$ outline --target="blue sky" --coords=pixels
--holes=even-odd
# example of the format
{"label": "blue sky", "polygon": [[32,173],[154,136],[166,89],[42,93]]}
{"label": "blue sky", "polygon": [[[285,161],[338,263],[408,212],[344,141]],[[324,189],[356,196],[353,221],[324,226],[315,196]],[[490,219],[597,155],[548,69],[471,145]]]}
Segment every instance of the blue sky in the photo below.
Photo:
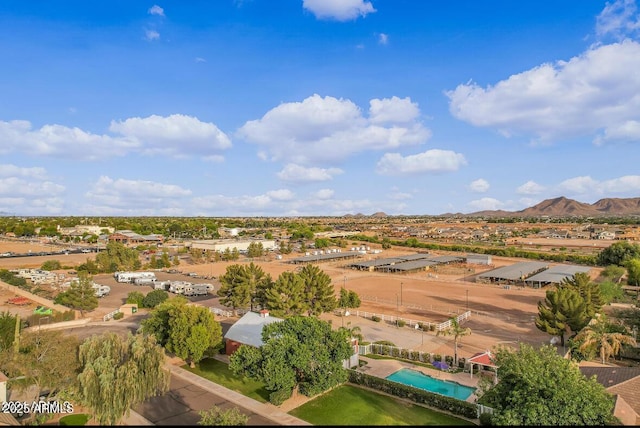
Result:
{"label": "blue sky", "polygon": [[355,214],[426,215],[494,209],[519,210],[549,198],[565,196],[590,204],[604,197],[640,197],[640,14],[635,0],[499,1],[320,0],[112,1],[108,2],[4,0],[0,10],[0,212],[19,215],[144,216],[293,216]]}

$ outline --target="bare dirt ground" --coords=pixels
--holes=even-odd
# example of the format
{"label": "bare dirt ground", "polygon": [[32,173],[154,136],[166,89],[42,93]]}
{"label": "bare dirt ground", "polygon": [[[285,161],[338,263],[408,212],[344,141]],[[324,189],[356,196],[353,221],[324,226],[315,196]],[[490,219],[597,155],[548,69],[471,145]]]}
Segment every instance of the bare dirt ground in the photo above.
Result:
{"label": "bare dirt ground", "polygon": [[[474,283],[474,276],[484,271],[522,261],[522,259],[493,257],[493,266],[468,265],[474,271],[446,272],[435,271],[405,274],[391,274],[353,270],[346,267],[349,261],[319,263],[319,267],[331,277],[337,292],[343,286],[358,293],[362,300],[359,310],[425,322],[440,323],[451,317],[470,309],[472,316],[463,323],[472,330],[472,334],[461,339],[458,355],[467,357],[491,348],[496,345],[523,342],[536,345],[549,342],[550,337],[536,329],[533,321],[537,313],[537,303],[544,298],[545,291],[511,286],[508,290],[498,285]],[[453,355],[453,344],[451,339],[428,332],[422,334],[403,327],[401,335],[396,329],[351,315],[348,322],[352,326],[359,325],[373,329],[399,346],[403,346],[403,340],[414,348],[436,353]],[[65,266],[77,266],[95,255],[91,254],[72,254],[56,256],[35,256],[16,258],[0,258],[0,270],[21,267],[39,267],[46,260],[57,259]],[[129,291],[137,290],[147,292],[151,288],[116,283],[105,274],[94,278],[99,282],[112,286],[112,295],[100,300],[100,306],[95,312],[95,316],[100,316],[120,306]],[[237,263],[249,263],[248,259],[239,261],[198,264],[183,263],[175,268],[183,273],[193,273],[203,277],[216,278],[226,272],[227,266]],[[284,271],[294,272],[302,266],[287,262],[298,255],[292,255],[282,260],[253,260],[275,279]],[[34,307],[22,308],[4,303],[12,296],[3,291],[0,295],[0,309],[31,313]],[[363,259],[391,257],[395,255],[414,253],[405,249],[391,249],[375,255],[366,255]],[[219,285],[215,280],[197,279],[175,273],[176,278],[194,282],[213,282]],[[219,306],[216,296],[210,296],[201,303],[209,306]],[[23,251],[24,247],[9,249],[0,241],[0,251]],[[344,319],[335,316],[334,323],[344,323]],[[333,315],[327,315],[326,319],[332,319]]]}

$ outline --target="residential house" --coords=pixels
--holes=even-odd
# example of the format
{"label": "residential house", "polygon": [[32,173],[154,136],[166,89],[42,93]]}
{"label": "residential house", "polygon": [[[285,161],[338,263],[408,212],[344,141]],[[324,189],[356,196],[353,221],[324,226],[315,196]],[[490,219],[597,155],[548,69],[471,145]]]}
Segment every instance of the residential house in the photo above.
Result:
{"label": "residential house", "polygon": [[615,396],[614,416],[618,417],[621,421],[623,425],[640,425],[640,367],[622,367],[600,366],[581,366],[580,370],[586,377],[590,378],[595,375],[597,381],[605,387],[608,392]]}

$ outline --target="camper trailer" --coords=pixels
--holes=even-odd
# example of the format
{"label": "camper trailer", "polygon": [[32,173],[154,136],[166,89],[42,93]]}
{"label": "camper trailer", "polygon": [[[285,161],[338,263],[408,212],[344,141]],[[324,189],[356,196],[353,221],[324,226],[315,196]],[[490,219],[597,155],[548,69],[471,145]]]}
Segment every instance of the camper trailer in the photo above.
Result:
{"label": "camper trailer", "polygon": [[185,288],[188,283],[187,283],[183,281],[171,281],[169,288],[169,292],[176,294],[184,294]]}
{"label": "camper trailer", "polygon": [[95,291],[95,295],[99,298],[109,295],[110,291],[111,290],[109,286],[103,285],[98,284],[94,282],[92,286],[93,287]]}
{"label": "camper trailer", "polygon": [[153,287],[155,282],[156,282],[156,278],[155,277],[151,278],[143,277],[133,278],[133,284],[136,285],[149,285]]}
{"label": "camper trailer", "polygon": [[156,281],[152,284],[149,284],[156,290],[161,290],[168,291],[171,283],[171,281]]}
{"label": "camper trailer", "polygon": [[187,284],[184,289],[183,295],[188,296],[207,295],[209,291],[208,286],[208,284]]}
{"label": "camper trailer", "polygon": [[114,276],[117,282],[124,283],[133,283],[134,279],[143,278],[156,279],[155,273],[151,272],[115,272]]}

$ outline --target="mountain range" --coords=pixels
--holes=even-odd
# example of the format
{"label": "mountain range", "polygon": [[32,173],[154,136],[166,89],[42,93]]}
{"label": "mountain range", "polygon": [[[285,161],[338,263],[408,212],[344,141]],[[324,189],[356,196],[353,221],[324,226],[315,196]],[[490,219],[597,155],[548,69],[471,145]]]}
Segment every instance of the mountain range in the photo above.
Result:
{"label": "mountain range", "polygon": [[579,202],[565,197],[559,197],[545,200],[533,206],[519,211],[489,210],[481,211],[463,215],[465,216],[478,217],[539,217],[543,216],[562,217],[603,217],[640,216],[640,198],[607,198],[601,199],[592,204]]}

